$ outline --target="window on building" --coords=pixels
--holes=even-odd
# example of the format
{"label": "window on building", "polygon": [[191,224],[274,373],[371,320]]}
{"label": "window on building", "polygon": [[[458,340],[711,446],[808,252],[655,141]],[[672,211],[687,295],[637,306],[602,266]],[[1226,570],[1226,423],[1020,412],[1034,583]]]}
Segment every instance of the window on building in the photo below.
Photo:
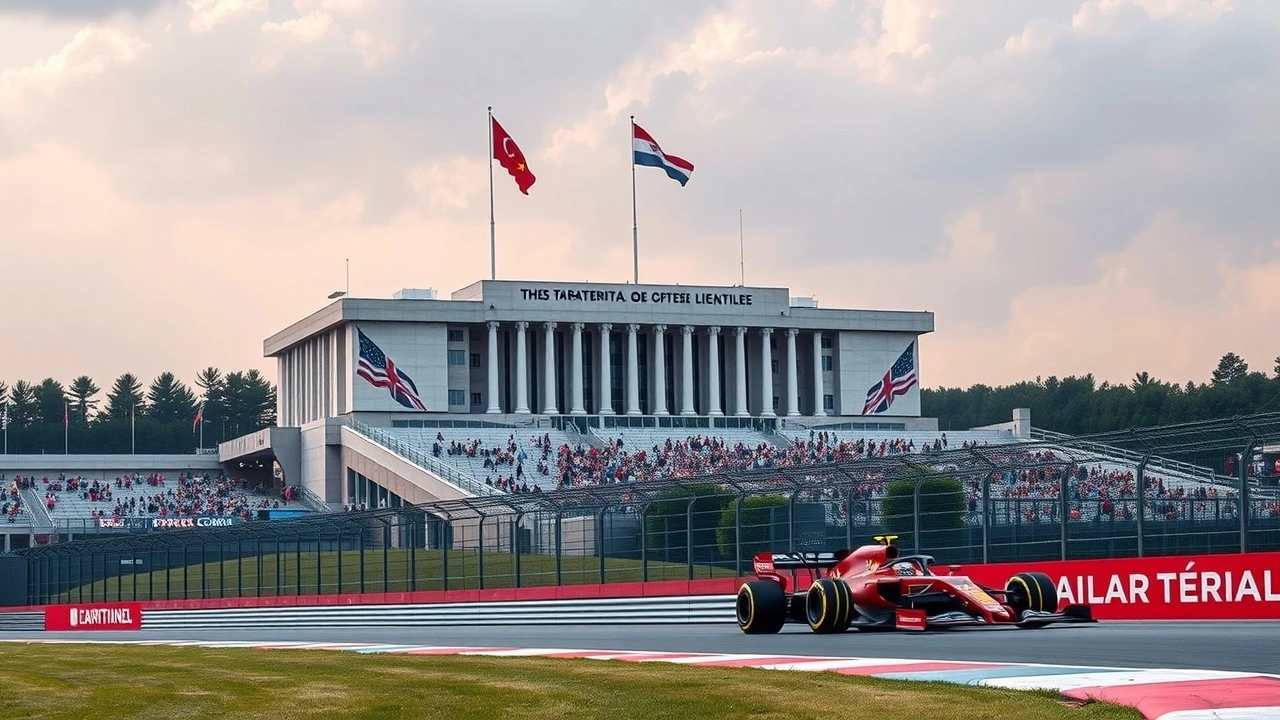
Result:
{"label": "window on building", "polygon": [[452,406],[458,406],[465,405],[466,401],[466,393],[462,390],[448,390],[448,403]]}
{"label": "window on building", "polygon": [[471,395],[471,406],[480,406],[482,403],[482,398],[481,393],[477,392],[473,392]]}
{"label": "window on building", "polygon": [[478,353],[471,353],[471,368],[481,368],[481,355]]}
{"label": "window on building", "polygon": [[827,336],[823,336],[821,340],[821,348],[825,349],[829,349],[833,347],[832,342],[832,338]]}
{"label": "window on building", "polygon": [[823,394],[823,407],[824,411],[834,410],[834,396],[831,394]]}
{"label": "window on building", "polygon": [[778,362],[777,360],[771,360],[771,369],[772,373],[777,374],[779,369]]}
{"label": "window on building", "polygon": [[779,408],[780,404],[779,400],[780,400],[778,396],[774,396],[772,400],[772,406],[774,411],[777,412]]}
{"label": "window on building", "polygon": [[448,329],[448,342],[463,342],[465,339],[465,335],[463,329]]}
{"label": "window on building", "polygon": [[824,355],[821,359],[821,367],[823,371],[832,371],[833,367],[832,356]]}
{"label": "window on building", "polygon": [[461,366],[466,365],[466,352],[462,350],[448,350],[448,365]]}
{"label": "window on building", "polygon": [[777,348],[777,340],[771,336],[770,337],[770,348],[776,350]]}

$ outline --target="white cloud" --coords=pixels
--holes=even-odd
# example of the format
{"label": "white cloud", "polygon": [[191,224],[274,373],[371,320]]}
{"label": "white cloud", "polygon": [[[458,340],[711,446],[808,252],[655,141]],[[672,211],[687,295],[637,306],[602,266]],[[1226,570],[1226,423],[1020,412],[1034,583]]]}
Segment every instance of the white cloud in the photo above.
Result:
{"label": "white cloud", "polygon": [[[65,307],[37,307],[4,330],[30,347],[84,336],[95,358],[14,356],[3,371],[16,377],[106,375],[162,358],[167,369],[260,366],[261,338],[316,307],[342,278],[342,258],[351,256],[354,293],[386,296],[399,287],[431,285],[446,292],[489,274],[485,106],[489,106],[518,141],[539,179],[526,198],[494,168],[500,275],[600,281],[630,279],[631,215],[627,114],[698,168],[685,189],[653,170],[637,173],[642,280],[726,284],[737,282],[737,211],[745,209],[748,283],[789,286],[830,306],[934,310],[939,330],[924,341],[926,383],[952,385],[1088,372],[1117,381],[1143,369],[1167,380],[1202,379],[1227,349],[1263,365],[1280,350],[1261,328],[1280,322],[1280,206],[1271,198],[1280,182],[1279,5],[1181,0],[942,0],[782,3],[758,0],[600,4],[591,0],[490,4],[408,0],[198,0],[125,16],[101,12],[89,28],[69,17],[0,17],[5,35],[20,41],[0,48],[0,194],[14,210],[0,215],[0,255],[34,267],[57,266],[68,288]],[[0,288],[0,306],[22,306],[45,290],[40,274],[18,274]],[[218,291],[218,313],[251,321],[192,323],[210,304],[189,292],[195,278]],[[146,296],[135,285],[101,297],[117,277],[145,278]]]}
{"label": "white cloud", "polygon": [[262,29],[264,33],[289,35],[305,42],[313,42],[322,38],[337,26],[332,15],[323,10],[314,10],[300,17],[281,22],[267,22],[263,24]]}
{"label": "white cloud", "polygon": [[188,0],[187,4],[192,11],[189,26],[192,31],[198,33],[207,32],[235,17],[263,12],[267,9],[267,0]]}

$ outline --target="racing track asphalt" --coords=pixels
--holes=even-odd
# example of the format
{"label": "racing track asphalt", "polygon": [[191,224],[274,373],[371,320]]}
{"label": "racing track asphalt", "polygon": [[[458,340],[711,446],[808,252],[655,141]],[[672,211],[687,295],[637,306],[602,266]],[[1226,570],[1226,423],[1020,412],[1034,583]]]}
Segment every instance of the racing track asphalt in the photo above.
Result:
{"label": "racing track asphalt", "polygon": [[999,629],[956,629],[923,633],[850,633],[826,636],[815,635],[803,626],[789,624],[778,636],[746,636],[733,624],[678,625],[504,626],[291,628],[264,630],[175,630],[120,633],[0,633],[5,639],[155,640],[370,643],[410,645],[586,649],[928,659],[1148,668],[1223,670],[1280,674],[1280,622],[1104,622],[1096,624],[1052,627],[1039,630]]}

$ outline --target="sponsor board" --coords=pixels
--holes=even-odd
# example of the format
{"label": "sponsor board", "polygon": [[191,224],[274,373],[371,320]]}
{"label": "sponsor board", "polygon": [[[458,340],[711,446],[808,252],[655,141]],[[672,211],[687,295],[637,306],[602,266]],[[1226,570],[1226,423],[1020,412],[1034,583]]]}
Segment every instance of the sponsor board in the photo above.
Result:
{"label": "sponsor board", "polygon": [[177,529],[202,527],[227,527],[241,523],[242,518],[234,516],[200,516],[196,517],[154,518],[152,522],[155,529]]}
{"label": "sponsor board", "polygon": [[1094,617],[1101,620],[1182,619],[1209,620],[1251,619],[1280,619],[1280,553],[1233,554],[1047,562],[962,566],[956,574],[966,575],[986,587],[1003,588],[1008,578],[1017,572],[1037,571],[1046,573],[1056,585],[1060,606],[1070,603],[1092,605]]}
{"label": "sponsor board", "polygon": [[120,631],[141,629],[142,605],[138,603],[99,603],[56,606],[45,607],[44,626],[45,631]]}

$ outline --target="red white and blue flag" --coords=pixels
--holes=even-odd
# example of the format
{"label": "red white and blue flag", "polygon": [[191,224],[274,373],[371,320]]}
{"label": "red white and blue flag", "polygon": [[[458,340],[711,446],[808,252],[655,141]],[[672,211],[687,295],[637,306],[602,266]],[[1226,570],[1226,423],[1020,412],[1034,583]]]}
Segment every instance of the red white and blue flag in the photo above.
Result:
{"label": "red white and blue flag", "polygon": [[904,395],[915,385],[917,378],[914,360],[914,340],[899,357],[882,379],[868,390],[862,414],[867,415],[883,413],[891,407],[894,397]]}
{"label": "red white and blue flag", "polygon": [[357,327],[359,343],[359,356],[357,374],[376,387],[386,388],[395,401],[407,408],[424,411],[426,407],[420,398],[415,383],[407,374],[397,368],[392,360],[371,340]]}
{"label": "red white and blue flag", "polygon": [[633,122],[633,144],[634,164],[643,166],[660,168],[664,170],[670,178],[679,182],[683,187],[688,183],[695,166],[688,161],[672,155],[665,154],[650,134],[638,125]]}

